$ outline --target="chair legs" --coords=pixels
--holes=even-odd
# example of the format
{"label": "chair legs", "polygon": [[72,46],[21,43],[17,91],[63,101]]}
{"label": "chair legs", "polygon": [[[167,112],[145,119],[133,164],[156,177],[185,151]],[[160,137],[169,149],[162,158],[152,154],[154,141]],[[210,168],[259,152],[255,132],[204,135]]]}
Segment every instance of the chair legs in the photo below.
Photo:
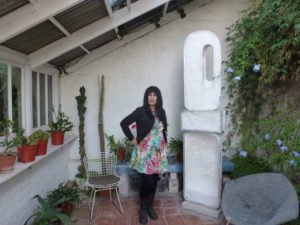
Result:
{"label": "chair legs", "polygon": [[[98,189],[98,190],[94,188],[92,188],[92,189],[89,201],[89,205],[90,213],[91,213],[90,220],[92,220],[93,216],[94,204],[95,202],[96,192],[103,190],[104,189]],[[119,195],[118,187],[114,187],[114,188],[109,189],[110,193],[110,201],[112,201],[112,197],[111,190],[114,189],[116,190],[117,198],[120,208],[121,213],[123,214],[123,211]],[[92,206],[91,204],[92,202]]]}

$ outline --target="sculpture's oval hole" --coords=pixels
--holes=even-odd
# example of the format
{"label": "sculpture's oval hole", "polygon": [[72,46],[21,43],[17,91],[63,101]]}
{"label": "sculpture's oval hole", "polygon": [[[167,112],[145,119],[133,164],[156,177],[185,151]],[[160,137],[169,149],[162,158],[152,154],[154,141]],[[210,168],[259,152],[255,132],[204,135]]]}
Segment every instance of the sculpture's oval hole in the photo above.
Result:
{"label": "sculpture's oval hole", "polygon": [[216,75],[212,74],[214,73],[213,68],[214,68],[213,61],[213,46],[209,45],[205,45],[203,49],[203,53],[202,57],[203,57],[202,63],[203,61],[202,68],[203,76],[208,80],[213,80]]}

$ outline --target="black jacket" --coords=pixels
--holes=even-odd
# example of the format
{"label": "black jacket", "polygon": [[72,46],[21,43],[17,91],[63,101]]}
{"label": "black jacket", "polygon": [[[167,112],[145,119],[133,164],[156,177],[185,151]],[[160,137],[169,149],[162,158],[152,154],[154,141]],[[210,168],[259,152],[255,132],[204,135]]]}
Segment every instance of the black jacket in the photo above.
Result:
{"label": "black jacket", "polygon": [[[147,135],[151,130],[154,124],[154,117],[149,107],[139,107],[129,115],[122,120],[120,124],[122,129],[124,133],[130,141],[133,140],[134,137],[131,132],[129,128],[129,127],[132,123],[136,122],[137,136],[136,138],[138,143],[147,136]],[[167,121],[165,111],[164,109],[159,109],[161,110],[157,110],[157,114],[159,118],[159,119],[163,124],[164,126],[163,133],[166,144],[167,142]]]}

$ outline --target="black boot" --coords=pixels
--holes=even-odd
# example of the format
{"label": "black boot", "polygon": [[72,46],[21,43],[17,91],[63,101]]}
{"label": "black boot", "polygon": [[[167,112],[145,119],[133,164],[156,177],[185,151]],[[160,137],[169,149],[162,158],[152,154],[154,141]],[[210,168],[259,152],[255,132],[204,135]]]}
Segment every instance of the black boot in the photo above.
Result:
{"label": "black boot", "polygon": [[153,206],[154,198],[155,193],[151,193],[149,197],[148,206],[147,210],[149,217],[153,220],[157,220],[158,218],[158,217],[155,211],[154,210]]}
{"label": "black boot", "polygon": [[140,205],[139,216],[139,220],[141,224],[147,224],[148,222],[147,208],[147,204],[148,198],[142,197],[140,197],[140,203],[141,207]]}

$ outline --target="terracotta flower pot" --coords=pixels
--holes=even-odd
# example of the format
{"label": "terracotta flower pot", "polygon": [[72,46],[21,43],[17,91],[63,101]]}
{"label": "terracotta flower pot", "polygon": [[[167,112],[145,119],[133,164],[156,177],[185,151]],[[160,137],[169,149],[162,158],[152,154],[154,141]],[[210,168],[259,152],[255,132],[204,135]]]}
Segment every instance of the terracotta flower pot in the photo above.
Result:
{"label": "terracotta flower pot", "polygon": [[123,161],[125,157],[125,150],[119,150],[118,160],[121,161]]}
{"label": "terracotta flower pot", "polygon": [[44,155],[48,152],[47,151],[48,139],[44,140],[41,140],[38,142],[36,154],[37,156]]}
{"label": "terracotta flower pot", "polygon": [[13,172],[14,168],[13,169],[16,159],[16,155],[18,154],[14,153],[10,153],[9,155],[5,156],[0,155],[0,173],[8,173]]}
{"label": "terracotta flower pot", "polygon": [[25,163],[34,161],[35,159],[37,147],[37,145],[32,145],[34,146],[23,146],[19,148],[18,149],[18,160],[21,162]]}
{"label": "terracotta flower pot", "polygon": [[54,145],[62,145],[64,142],[64,136],[65,132],[53,132],[51,133],[52,143]]}
{"label": "terracotta flower pot", "polygon": [[58,204],[58,205],[57,207],[62,209],[62,212],[66,215],[71,215],[73,209],[73,205],[72,203],[65,202]]}
{"label": "terracotta flower pot", "polygon": [[99,196],[102,197],[109,197],[110,195],[110,191],[108,190],[103,190],[99,192]]}

